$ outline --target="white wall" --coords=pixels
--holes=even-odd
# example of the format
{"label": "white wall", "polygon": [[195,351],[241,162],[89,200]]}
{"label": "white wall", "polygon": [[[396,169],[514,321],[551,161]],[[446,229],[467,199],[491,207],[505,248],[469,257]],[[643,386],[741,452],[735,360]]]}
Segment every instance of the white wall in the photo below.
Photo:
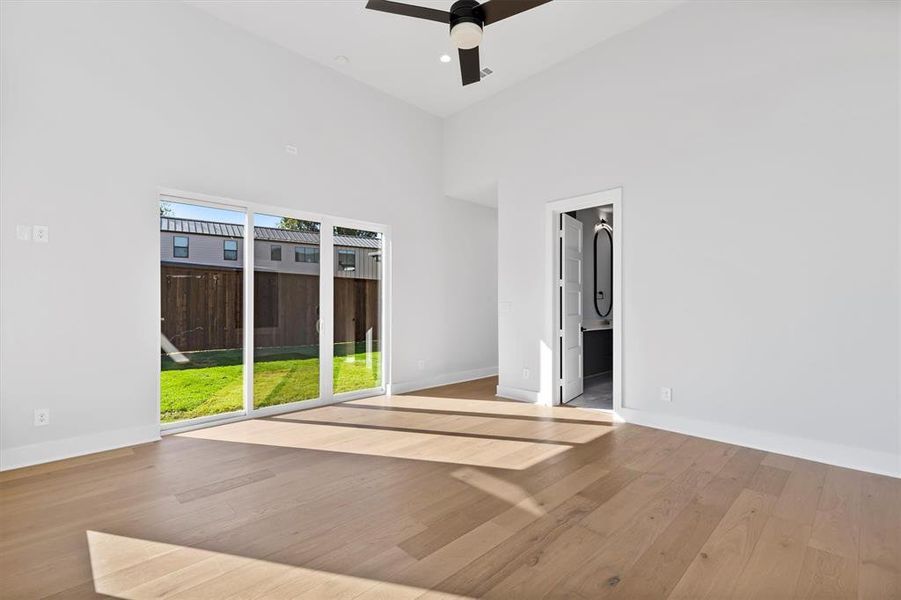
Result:
{"label": "white wall", "polygon": [[[500,383],[504,387],[547,397],[546,370],[552,333],[547,323],[550,267],[543,239],[547,239],[545,202],[623,185],[624,198],[617,229],[623,240],[623,306],[616,311],[624,326],[624,415],[635,421],[864,469],[899,474],[899,298],[898,5],[894,3],[690,2],[451,118],[445,125],[445,174],[449,194],[497,185],[499,208]],[[658,400],[661,385],[674,388],[671,405]],[[534,375],[524,380],[523,366]]]}
{"label": "white wall", "polygon": [[[393,382],[404,388],[492,372],[497,360],[496,331],[496,211],[443,197],[441,182],[441,123],[437,119],[179,3],[2,3],[2,51],[0,232],[0,328],[0,432],[3,468],[150,439],[157,435],[159,261],[158,186],[167,187],[383,223],[393,228]],[[16,241],[18,223],[50,225],[49,245]],[[39,428],[32,426],[34,408],[51,409],[51,425]],[[286,143],[300,148],[296,157],[285,152]]]}

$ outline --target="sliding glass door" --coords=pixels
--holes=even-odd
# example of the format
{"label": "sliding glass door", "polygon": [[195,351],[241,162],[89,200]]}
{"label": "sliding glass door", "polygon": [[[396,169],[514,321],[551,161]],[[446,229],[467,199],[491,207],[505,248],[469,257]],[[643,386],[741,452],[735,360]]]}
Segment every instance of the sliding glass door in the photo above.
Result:
{"label": "sliding glass door", "polygon": [[254,213],[254,262],[253,393],[254,409],[320,398],[319,322],[320,284],[320,223],[313,221]]}
{"label": "sliding glass door", "polygon": [[244,374],[244,268],[242,250],[245,213],[241,211],[188,204],[174,201],[163,201],[160,205],[160,283],[161,287],[160,320],[161,371],[160,378],[160,419],[163,424],[189,420],[201,420],[225,414],[241,414],[244,410],[243,378]]}
{"label": "sliding glass door", "polygon": [[324,216],[171,195],[162,197],[160,207],[161,345],[160,416],[163,429],[183,427],[218,419],[270,414],[384,392],[386,355],[385,331],[386,249],[385,229]]}
{"label": "sliding glass door", "polygon": [[334,277],[334,316],[333,386],[335,394],[377,388],[382,386],[381,367],[380,329],[382,266],[382,236],[379,232],[336,226],[333,231],[335,272]]}

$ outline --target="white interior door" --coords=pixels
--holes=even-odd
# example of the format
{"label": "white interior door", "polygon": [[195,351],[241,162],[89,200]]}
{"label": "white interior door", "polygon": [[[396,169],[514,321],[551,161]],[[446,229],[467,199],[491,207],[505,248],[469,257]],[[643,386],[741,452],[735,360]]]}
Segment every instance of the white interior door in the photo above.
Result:
{"label": "white interior door", "polygon": [[561,294],[560,298],[561,402],[567,402],[583,393],[583,337],[582,332],[583,310],[582,296],[583,292],[582,264],[583,258],[583,227],[581,221],[562,213],[560,234],[561,238],[560,285]]}

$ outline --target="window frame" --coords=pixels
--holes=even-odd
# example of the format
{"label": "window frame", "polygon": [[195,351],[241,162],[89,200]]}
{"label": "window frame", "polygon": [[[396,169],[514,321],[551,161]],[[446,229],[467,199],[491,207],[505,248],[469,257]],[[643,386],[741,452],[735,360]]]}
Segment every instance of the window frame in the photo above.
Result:
{"label": "window frame", "polygon": [[[181,235],[173,235],[173,258],[190,258],[190,237]],[[177,243],[179,239],[185,240],[185,244],[182,246]],[[184,254],[183,256],[179,254],[179,250],[184,249]]]}
{"label": "window frame", "polygon": [[[336,248],[337,254],[337,264],[340,270],[346,272],[355,272],[357,264],[356,261],[356,253],[353,249]],[[350,264],[343,263],[341,259],[342,255],[347,256],[349,255],[352,259],[352,263]]]}
{"label": "window frame", "polygon": [[320,262],[319,257],[319,247],[314,247],[298,245],[294,247],[295,253],[295,263],[317,264]]}
{"label": "window frame", "polygon": [[[237,261],[239,254],[239,245],[238,240],[234,239],[227,239],[223,241],[223,259],[226,261]],[[234,248],[232,249],[228,248],[227,246],[230,242],[234,244]],[[232,258],[229,253],[234,253]]]}

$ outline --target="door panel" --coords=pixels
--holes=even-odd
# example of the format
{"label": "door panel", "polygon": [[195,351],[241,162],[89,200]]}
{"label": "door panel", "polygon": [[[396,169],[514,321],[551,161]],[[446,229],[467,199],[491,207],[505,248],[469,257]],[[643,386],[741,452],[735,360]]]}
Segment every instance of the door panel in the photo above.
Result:
{"label": "door panel", "polygon": [[314,399],[320,397],[319,303],[320,299],[320,222],[256,213],[254,217],[254,266],[253,409]]}
{"label": "door panel", "polygon": [[560,280],[562,285],[561,320],[562,325],[561,332],[562,339],[561,348],[561,381],[562,393],[561,402],[567,402],[583,393],[583,356],[582,323],[583,319],[582,308],[582,296],[583,292],[582,271],[583,249],[582,222],[563,213],[561,217],[562,253]]}
{"label": "door panel", "polygon": [[160,423],[165,428],[187,421],[212,419],[222,415],[233,416],[244,411],[245,400],[244,389],[244,267],[241,250],[241,237],[246,215],[243,211],[192,205],[161,197],[160,210],[160,322],[161,352],[160,375]]}
{"label": "door panel", "polygon": [[334,334],[333,383],[335,394],[378,388],[382,386],[381,354],[381,294],[383,237],[381,233],[344,227],[334,227],[334,273],[333,330]]}

